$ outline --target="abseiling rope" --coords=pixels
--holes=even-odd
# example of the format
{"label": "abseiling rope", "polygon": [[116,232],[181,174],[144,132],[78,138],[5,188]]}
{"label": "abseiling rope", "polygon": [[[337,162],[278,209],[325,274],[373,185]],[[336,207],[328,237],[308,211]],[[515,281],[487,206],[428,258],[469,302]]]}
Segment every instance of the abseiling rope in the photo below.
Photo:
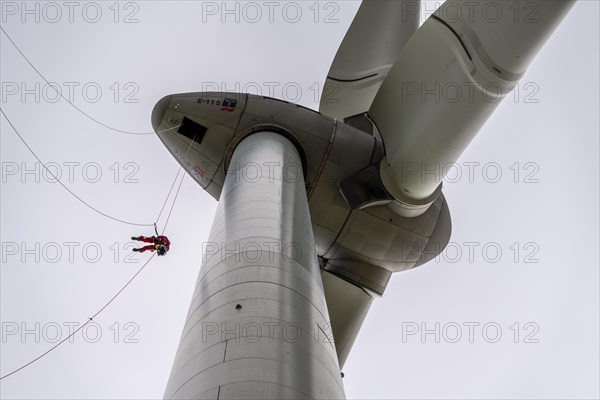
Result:
{"label": "abseiling rope", "polygon": [[[111,304],[134,280],[147,266],[156,254],[154,253],[144,264],[123,286],[117,293],[94,314],[90,317],[80,326],[65,338],[37,357],[12,371],[0,377],[0,381],[18,372],[35,363],[53,351],[76,334],[88,324]],[[33,151],[22,137],[1,108],[0,111],[4,116],[14,131],[29,150],[34,156],[59,183],[70,193],[80,201],[95,211],[107,217],[117,221],[132,225],[143,226],[155,226],[155,224],[138,224],[125,221],[112,217],[94,208],[84,201],[67,187],[50,171]],[[185,176],[185,172],[180,181],[172,204],[169,211],[163,230],[161,234],[165,231],[182,185]],[[181,165],[173,182],[157,218],[157,222],[164,210],[168,199],[183,168]],[[195,137],[193,138],[186,152],[187,157],[194,141]]]}
{"label": "abseiling rope", "polygon": [[50,353],[72,337],[90,322],[112,303],[125,289],[142,271],[149,263],[153,258],[156,254],[152,254],[152,255],[144,264],[124,285],[110,300],[91,317],[88,318],[85,323],[84,323],[64,339],[59,342],[49,349],[37,357],[18,368],[0,377],[0,380],[4,379],[16,373],[33,364],[41,359],[45,356]]}
{"label": "abseiling rope", "polygon": [[108,218],[125,224],[137,226],[153,226],[153,224],[146,224],[127,221],[114,217],[103,212],[94,207],[88,203],[76,194],[65,185],[61,180],[56,177],[51,170],[47,168],[45,164],[37,155],[32,149],[21,135],[8,117],[0,107],[0,111],[7,121],[15,133],[31,153],[51,176],[65,189],[73,196],[82,203],[92,210],[101,215]]}
{"label": "abseiling rope", "polygon": [[[54,85],[51,84],[25,55],[16,44],[4,29],[0,25],[0,29],[11,43],[13,46],[22,57],[44,82],[54,90],[60,98],[61,98],[80,113],[97,124],[110,130],[124,134],[137,135],[151,135],[156,132],[137,132],[124,130],[112,127],[98,120],[85,112],[63,96],[61,91],[57,90]],[[178,125],[164,130],[157,131],[156,133],[166,132],[177,128],[182,125]]]}

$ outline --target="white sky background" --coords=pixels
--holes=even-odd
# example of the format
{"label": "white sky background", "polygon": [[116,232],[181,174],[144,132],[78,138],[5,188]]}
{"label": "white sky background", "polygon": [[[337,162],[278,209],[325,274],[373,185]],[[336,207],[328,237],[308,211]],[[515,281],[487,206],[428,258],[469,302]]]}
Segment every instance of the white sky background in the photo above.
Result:
{"label": "white sky background", "polygon": [[[519,85],[519,94],[505,100],[459,161],[463,178],[444,186],[453,221],[452,245],[440,260],[393,277],[383,298],[375,301],[343,372],[348,398],[597,398],[599,394],[598,152],[599,62],[598,1],[579,1],[546,45]],[[203,16],[201,1],[120,3],[117,24],[111,2],[99,3],[103,13],[99,23],[88,23],[81,14],[86,3],[77,3],[72,24],[65,6],[59,23],[47,22],[55,14],[41,15],[41,22],[3,14],[2,26],[41,73],[68,92],[68,82],[76,82],[73,103],[98,120],[117,129],[151,132],[150,114],[155,102],[166,94],[216,89],[207,85],[224,82],[223,90],[243,89],[295,101],[294,86],[302,89],[298,102],[315,110],[326,73],[359,3],[346,1],[316,4],[320,14],[315,24],[313,2],[300,2],[303,14],[297,24],[283,19],[281,2],[270,23],[266,6],[258,24],[230,15],[222,23],[220,14]],[[2,376],[49,349],[57,324],[64,339],[70,322],[82,323],[113,296],[149,256],[136,254],[137,263],[124,263],[129,236],[152,235],[152,228],[125,225],[96,214],[55,183],[47,183],[42,172],[21,175],[23,167],[34,171],[37,163],[2,116],[1,272]],[[81,333],[36,363],[0,382],[1,398],[159,398],[163,395],[212,221],[217,202],[186,176],[166,232],[174,244],[167,258],[154,259],[142,273],[96,320],[102,334],[94,344],[95,329]],[[50,102],[55,97],[2,33],[1,52],[2,109],[41,160],[60,164],[63,181],[79,196],[106,214],[133,222],[152,223],[157,216],[179,166],[155,135],[137,136],[110,131],[87,118],[63,101]],[[6,89],[12,84],[42,87],[39,103],[33,96],[8,95]],[[439,322],[441,338],[437,344],[434,335],[401,337],[412,323],[433,330]],[[496,336],[491,327],[486,337],[481,329],[488,322],[503,329],[496,344],[485,341]],[[481,170],[486,163],[498,164],[503,177],[492,184],[496,169]],[[100,86],[102,94],[95,104],[93,87],[85,98],[82,87]],[[465,323],[477,323],[471,344]],[[479,163],[470,182],[466,163]],[[453,344],[455,323],[462,327],[462,337]],[[23,327],[39,333],[39,344],[34,333],[21,337]],[[103,251],[97,262],[91,262],[96,246]],[[73,260],[69,260],[68,242],[75,242]],[[430,1],[422,16],[429,16],[436,3]],[[122,23],[132,11],[138,23]],[[91,184],[97,164],[103,176]],[[469,242],[477,242],[472,260],[469,254]],[[497,262],[491,262],[497,247],[503,251]],[[16,325],[20,332],[7,336],[7,330]],[[323,23],[330,12],[338,22]],[[69,183],[69,162],[73,167],[73,182]],[[287,84],[292,87],[287,94],[280,89]],[[124,102],[128,93],[136,103]],[[516,322],[520,335],[515,343]]]}

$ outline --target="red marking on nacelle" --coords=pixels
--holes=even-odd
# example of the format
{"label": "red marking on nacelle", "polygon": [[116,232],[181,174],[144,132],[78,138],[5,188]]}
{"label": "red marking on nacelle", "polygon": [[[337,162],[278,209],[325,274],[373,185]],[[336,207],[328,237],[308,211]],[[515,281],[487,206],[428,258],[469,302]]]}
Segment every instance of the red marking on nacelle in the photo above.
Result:
{"label": "red marking on nacelle", "polygon": [[205,175],[205,171],[198,166],[194,166],[194,170],[201,174],[203,176]]}

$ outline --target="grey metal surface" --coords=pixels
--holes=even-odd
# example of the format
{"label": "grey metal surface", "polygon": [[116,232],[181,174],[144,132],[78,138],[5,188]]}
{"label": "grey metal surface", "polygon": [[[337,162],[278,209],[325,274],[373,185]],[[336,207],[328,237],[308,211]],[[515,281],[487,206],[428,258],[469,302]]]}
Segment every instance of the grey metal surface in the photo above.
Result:
{"label": "grey metal surface", "polygon": [[365,0],[361,4],[354,19],[337,51],[326,80],[320,103],[319,111],[340,120],[367,111],[383,80],[406,42],[418,28],[420,12],[420,0]]}
{"label": "grey metal surface", "polygon": [[196,398],[323,398],[345,398],[335,346],[331,337],[331,330],[314,243],[300,156],[293,143],[278,133],[259,132],[242,139],[233,153],[209,240],[205,245],[203,263],[165,394],[165,398],[191,399]]}

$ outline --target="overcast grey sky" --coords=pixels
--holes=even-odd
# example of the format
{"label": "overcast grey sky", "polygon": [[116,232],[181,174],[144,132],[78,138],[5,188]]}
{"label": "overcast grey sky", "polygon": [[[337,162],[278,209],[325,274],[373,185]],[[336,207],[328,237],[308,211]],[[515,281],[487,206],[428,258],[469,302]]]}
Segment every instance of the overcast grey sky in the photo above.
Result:
{"label": "overcast grey sky", "polygon": [[[348,398],[597,398],[599,394],[599,267],[598,248],[599,56],[598,1],[579,1],[541,52],[513,94],[506,99],[463,155],[444,189],[454,222],[451,244],[437,261],[393,277],[383,298],[375,301],[345,367],[344,382]],[[151,132],[150,113],[156,101],[166,94],[210,90],[245,91],[283,98],[316,109],[326,72],[360,2],[276,2],[271,8],[263,3],[227,3],[233,13],[225,13],[221,2],[74,2],[71,6],[29,2],[25,13],[21,2],[2,1],[2,26],[33,65],[80,109],[102,123],[121,130]],[[152,228],[126,225],[97,214],[81,203],[47,175],[2,116],[1,271],[1,376],[38,356],[101,308],[144,263],[148,255],[130,256],[129,236],[152,235]],[[40,361],[0,382],[2,398],[161,398],[168,377],[217,203],[186,175],[166,232],[174,243],[168,257],[153,260],[135,281],[89,327]],[[157,218],[179,167],[155,135],[126,135],[99,125],[57,97],[2,33],[1,40],[2,109],[29,145],[74,193],[108,216],[149,225]],[[428,17],[441,2],[426,2],[422,17]],[[162,226],[173,200],[171,196],[160,221]]]}

